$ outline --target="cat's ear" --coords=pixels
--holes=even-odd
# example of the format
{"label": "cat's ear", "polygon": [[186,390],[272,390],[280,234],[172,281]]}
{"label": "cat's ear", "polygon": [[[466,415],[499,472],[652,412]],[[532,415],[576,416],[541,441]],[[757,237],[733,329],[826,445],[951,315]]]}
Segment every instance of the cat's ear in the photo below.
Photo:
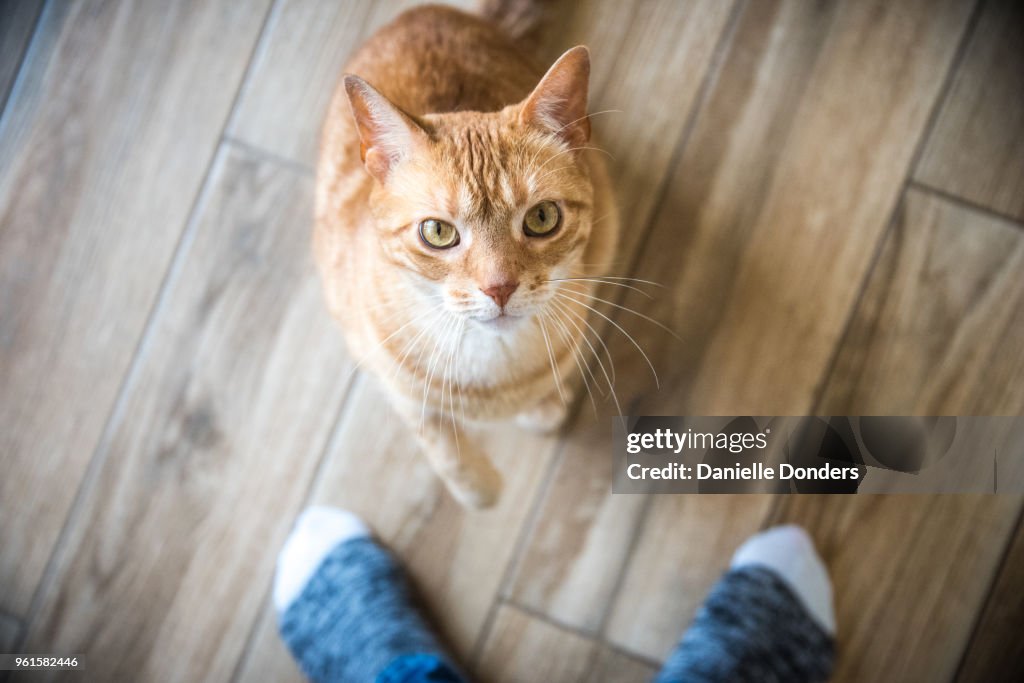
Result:
{"label": "cat's ear", "polygon": [[426,144],[428,135],[414,120],[361,78],[348,74],[344,78],[344,84],[354,118],[356,122],[361,142],[361,157],[368,172],[383,184],[393,168],[419,145]]}
{"label": "cat's ear", "polygon": [[567,51],[553,64],[537,86],[521,106],[521,117],[524,122],[540,127],[558,136],[573,147],[585,145],[590,137],[590,123],[587,113],[590,61],[588,48],[577,46]]}

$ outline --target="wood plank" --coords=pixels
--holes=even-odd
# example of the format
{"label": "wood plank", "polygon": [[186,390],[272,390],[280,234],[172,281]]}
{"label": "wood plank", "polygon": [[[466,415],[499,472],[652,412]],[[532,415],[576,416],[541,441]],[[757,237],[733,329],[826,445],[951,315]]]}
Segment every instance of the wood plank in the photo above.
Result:
{"label": "wood plank", "polygon": [[212,155],[259,32],[269,0],[221,5],[196,0],[147,6],[93,1],[52,4],[26,58],[24,79],[6,113],[0,136],[0,351],[0,382],[5,394],[18,399],[0,401],[0,532],[6,551],[0,555],[0,609],[24,614],[107,418]]}
{"label": "wood plank", "polygon": [[1024,111],[1024,42],[1020,39],[1024,25],[1024,5],[1014,0],[988,0],[985,5],[963,61],[957,70],[951,90],[933,130],[915,176],[919,181],[1007,215],[1024,220]]}
{"label": "wood plank", "polygon": [[312,194],[310,176],[228,148],[215,160],[209,194],[168,286],[168,291],[142,356],[96,480],[71,524],[66,543],[58,550],[52,590],[45,593],[38,618],[29,627],[28,651],[81,653],[88,657],[90,677],[100,680],[226,680],[231,674],[261,606],[277,552],[314,476],[352,371],[339,335],[324,309],[320,285],[309,258],[305,235],[311,220]]}
{"label": "wood plank", "polygon": [[483,680],[499,683],[554,681],[562,683],[646,683],[657,673],[657,669],[650,664],[603,645],[592,639],[540,619],[512,605],[502,604],[498,609],[495,624],[484,647],[480,674]]}
{"label": "wood plank", "polygon": [[[276,154],[313,167],[318,153],[320,132],[329,101],[349,55],[374,31],[402,11],[418,3],[410,0],[336,2],[332,0],[285,0],[279,4],[263,45],[253,64],[252,72],[229,130],[230,136]],[[471,0],[448,1],[470,9],[475,3]]]}
{"label": "wood plank", "polygon": [[485,646],[481,661],[482,679],[497,683],[534,683],[538,681],[583,682],[600,647],[597,642],[538,619],[512,606],[502,605],[498,611],[495,624]]}
{"label": "wood plank", "polygon": [[822,414],[948,414],[975,415],[1024,413],[1024,278],[1024,233],[1012,223],[991,218],[926,193],[909,189],[843,341],[823,395]]}
{"label": "wood plank", "polygon": [[[276,683],[308,683],[308,679],[303,674],[289,652],[278,631],[278,620],[276,611],[268,598],[265,602],[263,613],[256,623],[253,632],[250,636],[250,644],[244,652],[238,664],[238,674],[233,680],[239,683],[261,683],[272,680]],[[269,590],[263,594],[269,596]]]}
{"label": "wood plank", "polygon": [[661,668],[652,664],[638,659],[605,645],[598,655],[594,668],[585,680],[589,683],[649,683]]}
{"label": "wood plank", "polygon": [[638,495],[611,496],[612,465],[607,432],[599,425],[589,423],[590,415],[583,415],[583,425],[576,425],[569,434],[563,455],[542,505],[535,527],[530,532],[528,544],[517,564],[513,580],[506,592],[514,601],[591,634],[598,632],[610,607],[611,599],[647,506],[646,497]]}
{"label": "wood plank", "polygon": [[[655,329],[636,325],[645,348],[661,361],[664,390],[656,393],[650,380],[644,388],[652,401],[637,408],[678,406],[702,414],[805,414],[811,407],[813,389],[824,372],[894,208],[915,147],[954,56],[970,7],[958,1],[909,0],[897,3],[852,1],[823,4],[775,2],[748,4],[717,87],[674,174],[636,275],[665,283],[671,288],[644,311],[680,332],[681,344]],[[626,304],[638,308],[646,301],[631,292]]]}
{"label": "wood plank", "polygon": [[1017,532],[1000,570],[998,578],[990,594],[957,676],[957,681],[964,683],[1004,680],[1019,680],[1024,677],[1024,642],[1020,637],[1024,624],[1024,593],[1020,590],[1024,582],[1024,525],[1019,525]]}
{"label": "wood plank", "polygon": [[[1024,233],[1011,224],[968,210],[932,195],[909,190],[840,348],[834,370],[826,383],[821,412],[828,414],[1022,414],[1024,407],[1024,286],[1018,275],[1024,267]],[[864,496],[837,498],[803,496],[786,499],[775,521],[798,523],[810,529],[830,569],[836,590],[840,659],[835,681],[888,680],[952,680],[1020,513],[1021,496],[954,496]]]}
{"label": "wood plank", "polygon": [[[895,413],[946,414],[1019,414],[1024,408],[1024,286],[1017,274],[1024,271],[1024,234],[1011,223],[995,220],[913,189],[906,196],[843,344],[820,411],[825,414]],[[722,509],[687,510],[689,498],[665,497],[655,505],[636,550],[609,626],[609,639],[632,650],[659,658],[669,651],[714,577],[691,567],[685,553],[691,547],[716,548],[705,554],[719,557],[722,567],[734,548],[751,529],[723,532],[716,524],[736,524],[737,513],[728,509],[732,498],[716,497],[704,505]],[[843,640],[842,647],[849,652],[875,652],[901,640],[861,613],[865,609],[887,610],[875,617],[889,623],[907,601],[922,601],[922,592],[899,589],[884,603],[866,607],[859,596],[840,603],[840,624],[871,624],[877,643],[858,633]],[[927,620],[944,618],[957,621],[941,642],[955,656],[963,630],[993,567],[968,548],[958,551],[975,559],[969,569],[954,568],[965,578],[966,604],[946,614],[933,603]],[[835,497],[808,507],[788,503],[777,520],[812,525],[825,507],[837,515],[847,508],[853,520],[867,513],[865,502]],[[976,497],[963,514],[985,516],[996,531],[984,551],[990,562],[997,561],[1004,527],[1017,508]],[[864,564],[835,569],[837,587],[852,583],[864,590],[910,579],[887,577],[888,565]],[[921,516],[915,534],[925,537],[947,538],[950,528],[942,521],[929,518],[933,504],[917,497],[894,499],[882,508],[903,505]],[[888,539],[887,557],[902,558],[908,552],[902,531],[910,524],[886,524],[880,512],[874,531]],[[876,671],[843,670],[850,681],[901,677],[894,655]],[[830,534],[849,540],[846,527],[818,529],[821,544],[836,544]],[[949,674],[956,661],[944,657],[932,680]],[[923,565],[913,580],[922,585],[944,579],[932,577]],[[688,539],[686,543],[665,545],[667,537]],[[664,594],[680,596],[666,607]],[[691,537],[686,532],[688,523],[699,528]],[[923,646],[918,658],[927,659],[929,650]],[[876,556],[865,548],[861,557]],[[976,543],[967,538],[949,542]]]}
{"label": "wood plank", "polygon": [[726,569],[733,552],[769,512],[774,498],[763,495],[740,496],[718,495],[699,496],[669,495],[659,497],[643,525],[606,630],[608,640],[630,651],[658,660],[664,660],[673,650],[712,586]]}
{"label": "wood plank", "polygon": [[0,115],[2,113],[18,73],[22,60],[32,36],[44,3],[40,1],[30,2],[15,0],[0,0]]}
{"label": "wood plank", "polygon": [[[616,331],[610,332],[621,404],[628,414],[801,414],[810,411],[815,385],[822,376],[895,202],[914,150],[954,54],[970,8],[958,2],[838,3],[758,2],[745,5],[721,71],[672,176],[633,275],[667,285],[652,302],[631,291],[623,303],[669,325],[682,337],[682,344],[649,323],[621,312],[617,319],[649,354],[660,376],[660,391],[640,354]],[[600,630],[643,520],[643,509],[632,496],[609,496],[608,430],[603,425],[587,437],[574,433],[545,505],[511,593],[515,600],[556,620],[587,630]],[[680,634],[690,616],[691,604],[665,617],[652,599],[648,610],[629,621],[625,597],[612,611],[612,638],[660,655]],[[622,583],[633,596],[647,575],[663,578],[664,584],[646,588],[653,595],[673,595],[682,577],[677,554],[655,551],[663,538],[645,533],[640,542],[643,559],[631,563]],[[729,504],[704,496],[685,507],[690,520],[709,519],[729,507],[731,533],[738,539],[761,526],[768,499],[745,495]],[[672,545],[702,549],[700,526],[678,518],[678,502],[668,495],[654,500],[651,515],[657,528],[673,528]],[[684,577],[692,585],[710,585],[733,549],[722,547],[696,561],[707,575]],[[592,480],[603,467],[607,473],[602,486]],[[880,103],[866,111],[863,102]]]}
{"label": "wood plank", "polygon": [[[591,46],[595,66],[592,78],[591,112],[610,111],[593,116],[595,142],[612,156],[608,161],[622,226],[615,271],[625,271],[636,254],[646,230],[675,153],[686,129],[686,124],[735,3],[704,0],[649,0],[637,6],[609,0],[601,3],[564,3],[577,6],[573,18],[582,23],[578,32],[569,31],[573,39],[560,43],[561,50],[581,42]],[[598,295],[608,299],[612,290]],[[561,34],[561,25],[555,22],[555,29]]]}
{"label": "wood plank", "polygon": [[952,680],[976,616],[980,611],[1021,508],[1018,497],[969,495],[943,496],[853,496],[842,498],[818,495],[786,496],[776,521],[798,523],[808,529],[827,565],[834,585],[838,625],[838,662],[832,681],[903,680],[938,681]]}
{"label": "wood plank", "polygon": [[[419,588],[429,610],[462,661],[468,661],[478,635],[488,615],[526,515],[554,451],[555,437],[521,433],[515,425],[502,425],[476,431],[472,436],[485,446],[505,480],[500,504],[484,512],[464,510],[453,500],[418,449],[412,433],[394,412],[374,379],[365,376],[353,392],[312,496],[312,503],[337,506],[357,512],[400,557]],[[271,642],[278,639],[274,617],[261,622],[241,673],[244,680],[256,680],[266,671],[287,672],[293,667],[280,661],[283,649]]]}

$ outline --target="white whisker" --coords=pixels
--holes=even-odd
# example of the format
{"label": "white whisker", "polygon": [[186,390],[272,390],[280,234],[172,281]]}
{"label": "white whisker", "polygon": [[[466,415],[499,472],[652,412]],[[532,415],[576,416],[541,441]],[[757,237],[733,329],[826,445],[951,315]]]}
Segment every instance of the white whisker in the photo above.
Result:
{"label": "white whisker", "polygon": [[575,282],[594,283],[606,285],[617,286],[633,290],[652,300],[653,296],[637,287],[622,283],[609,281],[593,278],[561,278],[559,279],[547,280],[544,282],[560,282],[573,283]]}
{"label": "white whisker", "polygon": [[574,326],[591,349],[608,386],[610,394],[615,404],[619,415],[623,414],[614,386],[615,374],[614,361],[605,343],[597,331],[584,317],[573,310],[569,305],[553,299],[551,303],[557,306],[582,321],[589,331],[593,333],[603,348],[608,358],[612,370],[610,378],[609,373],[596,350],[589,340],[586,334],[571,318],[567,318]]}
{"label": "white whisker", "polygon": [[648,316],[633,309],[593,295],[585,294],[572,290],[562,290],[567,294],[574,294],[578,296],[586,296],[593,300],[601,302],[616,308],[620,309],[637,316],[652,323],[667,332],[676,339],[681,342],[683,341],[678,334],[660,322]]}
{"label": "white whisker", "polygon": [[[604,351],[605,354],[608,359],[611,370],[611,376],[608,380],[610,389],[615,384],[617,377],[613,358],[607,345],[600,334],[589,322],[585,316],[573,310],[569,304],[563,304],[552,298],[551,303],[557,303],[565,307],[565,309],[583,323],[589,331],[593,333]],[[576,300],[564,299],[573,303],[577,303]],[[599,357],[595,351],[595,356]]]}
{"label": "white whisker", "polygon": [[557,369],[549,337],[544,324],[544,313],[542,313],[536,318],[540,326],[545,343],[555,382],[556,389],[564,406],[568,404],[564,395],[561,383],[560,375]]}
{"label": "white whisker", "polygon": [[428,362],[428,366],[424,384],[419,431],[422,435],[426,414],[426,404],[429,396],[429,392],[435,369],[440,357],[439,351],[442,339],[447,340],[449,332],[454,326],[458,319],[453,316],[450,320],[446,322],[445,327],[435,340],[435,343]]}
{"label": "white whisker", "polygon": [[[588,363],[581,363],[580,357],[582,352],[578,341],[573,339],[568,329],[556,314],[556,311],[551,310],[551,320],[556,326],[560,336],[571,349],[572,356],[579,370],[590,400],[594,414],[596,419],[598,415],[596,403],[587,376],[586,372],[590,370],[592,379],[593,375]],[[596,385],[596,377],[594,381]]]}
{"label": "white whisker", "polygon": [[648,356],[632,336],[627,333],[624,329],[608,316],[595,308],[585,303],[566,296],[561,292],[556,292],[556,296],[562,296],[568,300],[579,304],[590,310],[605,319],[614,326],[625,336],[630,340],[640,353],[650,368],[655,379],[656,387],[660,389],[660,381],[653,364]]}

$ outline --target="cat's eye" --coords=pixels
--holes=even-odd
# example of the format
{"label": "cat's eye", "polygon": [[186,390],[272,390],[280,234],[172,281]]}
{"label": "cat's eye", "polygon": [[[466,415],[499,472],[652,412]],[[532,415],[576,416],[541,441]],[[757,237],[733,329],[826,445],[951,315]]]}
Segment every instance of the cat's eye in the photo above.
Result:
{"label": "cat's eye", "polygon": [[459,234],[455,227],[449,223],[436,219],[426,219],[419,224],[419,233],[422,240],[429,246],[436,249],[447,249],[456,246],[460,240]]}
{"label": "cat's eye", "polygon": [[561,211],[556,203],[548,200],[539,203],[528,210],[524,218],[523,229],[525,234],[532,237],[548,236],[555,232],[560,226],[562,221]]}

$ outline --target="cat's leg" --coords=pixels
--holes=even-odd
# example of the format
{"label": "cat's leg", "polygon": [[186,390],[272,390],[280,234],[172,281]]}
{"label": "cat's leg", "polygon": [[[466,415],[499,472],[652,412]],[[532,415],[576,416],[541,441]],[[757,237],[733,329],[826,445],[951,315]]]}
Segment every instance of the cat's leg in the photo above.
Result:
{"label": "cat's leg", "polygon": [[407,423],[417,435],[421,449],[450,492],[462,505],[478,509],[490,507],[498,500],[502,486],[501,476],[478,444],[466,434],[458,420],[453,420],[451,415],[429,410],[423,413],[421,407],[399,403],[399,409]]}

